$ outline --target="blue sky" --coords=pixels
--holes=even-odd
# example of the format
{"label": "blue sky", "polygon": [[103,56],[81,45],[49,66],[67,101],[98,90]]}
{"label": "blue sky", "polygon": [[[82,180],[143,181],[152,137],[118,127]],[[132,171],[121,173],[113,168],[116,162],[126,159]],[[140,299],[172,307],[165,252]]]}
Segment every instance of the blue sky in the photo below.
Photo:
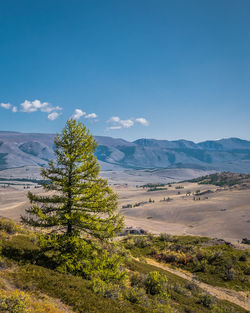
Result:
{"label": "blue sky", "polygon": [[124,138],[130,140],[139,138],[176,139],[182,138],[197,141],[230,137],[238,137],[250,140],[250,0],[171,0],[107,0],[103,1],[87,0],[9,0],[0,2],[0,130],[7,130],[29,132],[59,132],[68,118],[74,115],[87,125],[93,134]]}

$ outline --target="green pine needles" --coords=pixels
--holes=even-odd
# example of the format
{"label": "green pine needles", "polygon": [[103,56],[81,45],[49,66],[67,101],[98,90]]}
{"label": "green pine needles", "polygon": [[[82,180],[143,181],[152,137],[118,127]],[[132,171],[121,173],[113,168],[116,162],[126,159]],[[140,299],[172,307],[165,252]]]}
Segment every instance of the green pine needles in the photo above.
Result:
{"label": "green pine needles", "polygon": [[32,206],[26,210],[26,215],[22,217],[22,221],[28,225],[42,229],[39,240],[41,247],[49,254],[59,271],[80,275],[86,278],[98,277],[103,280],[120,280],[125,274],[120,270],[121,258],[114,244],[111,239],[123,228],[123,220],[118,211],[117,195],[112,190],[105,179],[99,178],[100,167],[94,154],[97,145],[93,137],[82,123],[69,119],[61,134],[55,137],[55,149],[56,161],[50,161],[47,168],[42,169],[41,174],[47,183],[42,184],[46,195],[39,195],[29,192],[28,197]]}

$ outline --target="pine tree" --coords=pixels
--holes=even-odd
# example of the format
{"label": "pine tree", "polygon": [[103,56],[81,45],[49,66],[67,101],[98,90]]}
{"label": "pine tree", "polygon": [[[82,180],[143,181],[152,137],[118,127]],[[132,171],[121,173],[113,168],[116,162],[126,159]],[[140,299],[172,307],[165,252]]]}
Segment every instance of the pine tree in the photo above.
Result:
{"label": "pine tree", "polygon": [[50,250],[53,260],[57,265],[58,270],[81,275],[87,278],[98,277],[104,280],[119,279],[125,274],[120,271],[120,256],[114,252],[114,247],[111,240],[123,226],[123,220],[118,212],[117,194],[112,191],[106,180],[99,177],[100,167],[94,154],[97,146],[96,142],[82,123],[69,119],[61,134],[55,137],[55,161],[49,161],[48,167],[41,170],[41,174],[44,179],[43,187],[47,194],[39,195],[29,192],[28,197],[32,206],[26,210],[26,215],[22,217],[22,221],[27,224],[45,230],[40,235],[40,245],[45,250]]}

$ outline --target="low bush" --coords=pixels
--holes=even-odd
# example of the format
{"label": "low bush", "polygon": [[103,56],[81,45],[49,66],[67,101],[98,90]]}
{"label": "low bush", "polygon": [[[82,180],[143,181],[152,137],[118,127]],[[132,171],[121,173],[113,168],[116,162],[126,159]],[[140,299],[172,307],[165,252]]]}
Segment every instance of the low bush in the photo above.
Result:
{"label": "low bush", "polygon": [[18,290],[0,290],[0,312],[3,313],[65,313],[69,312],[67,307],[66,309],[62,304],[58,305],[58,301],[56,302],[52,299],[46,296],[39,296],[32,294],[27,293],[17,289]]}
{"label": "low bush", "polygon": [[66,304],[72,307],[74,311],[83,313],[87,312],[96,313],[104,312],[115,313],[148,313],[152,312],[135,304],[133,305],[128,302],[120,301],[102,296],[101,294],[97,294],[92,291],[92,287],[91,281],[85,280],[80,277],[59,273],[36,265],[25,265],[15,272],[12,275],[19,288],[31,290],[38,290],[52,297],[59,298]]}
{"label": "low bush", "polygon": [[3,240],[2,245],[2,254],[7,257],[11,259],[13,259],[19,262],[29,262],[34,263],[36,260],[39,254],[40,250],[38,246],[33,242],[29,236],[25,235],[15,235],[17,236],[13,236],[10,240]]}
{"label": "low bush", "polygon": [[2,290],[0,290],[0,312],[3,313],[30,313],[30,310],[28,310],[28,298],[25,294],[25,293],[20,291],[6,292]]}
{"label": "low bush", "polygon": [[213,306],[215,302],[214,298],[210,295],[205,293],[200,295],[198,300],[197,302],[202,304],[203,306],[207,308],[212,309]]}
{"label": "low bush", "polygon": [[[130,244],[129,248],[132,255],[138,258],[142,257],[152,257],[159,261],[165,262],[184,269],[196,274],[198,278],[207,283],[212,285],[235,289],[236,290],[249,290],[250,286],[250,283],[247,277],[250,272],[249,267],[249,252],[246,250],[238,250],[231,245],[225,242],[205,237],[185,236],[169,236],[165,234],[161,234],[159,237],[155,236],[150,239],[148,237],[144,237],[143,245],[140,240],[135,237],[128,243]],[[124,243],[126,248],[126,240],[125,238]]]}
{"label": "low bush", "polygon": [[171,242],[172,238],[171,235],[170,235],[166,233],[162,233],[159,235],[159,239],[160,241]]}
{"label": "low bush", "polygon": [[166,293],[167,285],[167,277],[157,271],[152,271],[151,273],[150,271],[145,281],[145,285],[146,293],[153,295],[160,295],[166,297],[167,297],[167,291]]}
{"label": "low bush", "polygon": [[[136,286],[142,286],[149,273],[152,272],[157,271],[163,275],[166,275],[167,279],[167,284],[166,289],[169,296],[166,303],[169,303],[174,310],[174,312],[178,312],[182,313],[186,312],[193,313],[204,313],[208,312],[221,313],[246,313],[247,311],[233,304],[226,301],[222,301],[214,299],[214,304],[212,304],[211,308],[206,307],[206,299],[203,298],[204,294],[203,294],[201,289],[191,282],[187,282],[186,280],[168,272],[167,272],[160,268],[144,263],[135,260],[131,260],[127,262],[127,266],[130,271],[131,281],[131,285]],[[216,308],[221,311],[213,311],[215,307]],[[168,310],[166,304],[164,310]],[[161,312],[161,310],[158,306],[159,312]],[[154,298],[158,298],[155,294]]]}
{"label": "low bush", "polygon": [[145,283],[147,276],[145,274],[137,272],[134,272],[130,277],[130,283],[132,287],[137,288],[143,288],[145,287]]}
{"label": "low bush", "polygon": [[143,306],[150,306],[149,300],[145,292],[145,290],[144,288],[132,287],[133,288],[129,288],[126,290],[125,297],[129,302],[139,304]]}
{"label": "low bush", "polygon": [[115,299],[118,300],[122,300],[123,297],[121,288],[122,286],[113,283],[105,282],[98,278],[94,278],[91,282],[92,289],[94,292],[95,293],[100,295],[104,297],[105,298]]}
{"label": "low bush", "polygon": [[17,223],[11,220],[6,219],[4,218],[0,218],[0,231],[7,232],[5,233],[11,234],[15,234],[17,232],[21,232],[22,229],[21,228]]}

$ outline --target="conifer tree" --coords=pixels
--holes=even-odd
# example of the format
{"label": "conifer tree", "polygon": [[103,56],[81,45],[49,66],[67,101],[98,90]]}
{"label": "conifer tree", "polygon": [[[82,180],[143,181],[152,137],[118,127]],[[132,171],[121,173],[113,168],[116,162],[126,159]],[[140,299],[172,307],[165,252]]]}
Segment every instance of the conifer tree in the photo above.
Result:
{"label": "conifer tree", "polygon": [[123,220],[118,212],[117,194],[112,191],[106,180],[99,177],[100,167],[94,154],[97,146],[96,142],[82,123],[69,119],[61,134],[55,137],[55,161],[49,161],[48,167],[41,170],[41,174],[44,179],[43,187],[47,194],[39,195],[29,192],[28,197],[32,206],[26,210],[26,215],[22,217],[22,221],[26,224],[46,230],[40,233],[40,244],[43,249],[51,251],[52,259],[57,265],[58,270],[81,275],[87,278],[98,277],[104,280],[120,279],[124,274],[120,270],[120,256],[114,250],[111,240],[123,226]]}

